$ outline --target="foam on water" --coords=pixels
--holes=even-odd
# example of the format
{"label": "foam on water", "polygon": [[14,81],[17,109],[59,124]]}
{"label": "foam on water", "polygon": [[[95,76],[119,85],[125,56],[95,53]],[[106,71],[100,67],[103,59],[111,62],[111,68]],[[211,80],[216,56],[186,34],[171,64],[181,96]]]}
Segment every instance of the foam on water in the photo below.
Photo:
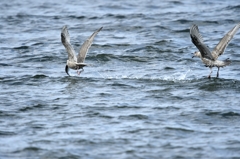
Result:
{"label": "foam on water", "polygon": [[188,70],[185,72],[178,72],[168,75],[164,75],[160,77],[159,75],[154,76],[146,75],[138,76],[133,73],[128,75],[122,75],[116,74],[118,75],[112,75],[115,73],[106,73],[97,71],[97,72],[102,78],[107,79],[129,79],[146,80],[150,80],[154,81],[158,80],[165,81],[174,81],[172,82],[181,81],[185,81],[192,80],[192,78],[188,78],[187,76],[191,71],[191,70],[189,67]]}

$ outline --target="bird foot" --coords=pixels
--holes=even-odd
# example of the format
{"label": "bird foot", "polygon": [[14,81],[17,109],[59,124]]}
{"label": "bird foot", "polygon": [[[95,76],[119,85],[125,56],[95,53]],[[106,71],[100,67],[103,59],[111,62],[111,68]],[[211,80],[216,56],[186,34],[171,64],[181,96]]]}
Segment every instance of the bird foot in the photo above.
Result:
{"label": "bird foot", "polygon": [[82,68],[81,70],[77,70],[77,74],[80,75],[84,70]]}

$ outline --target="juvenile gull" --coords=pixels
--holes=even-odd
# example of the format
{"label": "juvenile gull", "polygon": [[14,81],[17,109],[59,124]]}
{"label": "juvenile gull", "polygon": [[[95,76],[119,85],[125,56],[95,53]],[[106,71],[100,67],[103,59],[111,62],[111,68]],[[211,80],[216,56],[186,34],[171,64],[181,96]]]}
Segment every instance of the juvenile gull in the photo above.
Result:
{"label": "juvenile gull", "polygon": [[213,67],[217,67],[218,69],[217,73],[217,77],[219,77],[219,71],[220,67],[223,67],[228,65],[232,62],[228,59],[227,59],[223,61],[217,60],[219,56],[223,54],[226,48],[230,41],[239,29],[240,27],[240,23],[238,23],[235,27],[228,32],[220,41],[217,45],[212,52],[209,49],[204,43],[201,35],[199,32],[198,26],[194,24],[190,29],[190,34],[192,41],[193,44],[197,47],[199,51],[196,51],[193,56],[199,57],[205,65],[205,66],[210,68],[210,70],[211,70],[209,75],[208,78],[211,78],[212,68]]}
{"label": "juvenile gull", "polygon": [[[70,76],[68,72],[69,70],[69,68],[76,70],[77,70],[78,75],[83,71],[83,67],[87,65],[88,64],[84,63],[85,58],[88,51],[88,50],[92,44],[94,38],[103,27],[102,27],[93,33],[83,44],[80,49],[80,51],[78,55],[76,56],[75,50],[73,48],[70,42],[70,37],[67,28],[67,26],[65,26],[62,28],[61,35],[61,39],[62,43],[66,49],[66,50],[68,54],[68,58],[67,63],[65,68],[65,72]],[[81,69],[81,71],[78,70]]]}

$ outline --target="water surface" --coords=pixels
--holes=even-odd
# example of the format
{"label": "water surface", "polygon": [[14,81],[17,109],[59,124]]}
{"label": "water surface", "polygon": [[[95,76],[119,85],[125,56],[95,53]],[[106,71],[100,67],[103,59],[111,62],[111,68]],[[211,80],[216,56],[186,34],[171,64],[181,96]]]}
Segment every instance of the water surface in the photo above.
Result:
{"label": "water surface", "polygon": [[[141,0],[125,2],[124,1],[96,0],[83,1],[65,0],[60,2],[55,0],[50,2],[45,0],[37,1],[24,0],[11,2],[4,0],[0,2],[0,105],[0,158],[10,159],[15,158],[31,159],[36,158],[120,158],[229,158],[240,157],[240,141],[239,137],[240,129],[240,71],[239,67],[240,61],[240,33],[236,34],[223,55],[219,59],[223,60],[227,58],[232,59],[232,64],[220,70],[220,78],[216,78],[217,68],[213,69],[212,79],[207,79],[210,70],[204,66],[200,60],[192,57],[192,53],[198,49],[190,42],[189,29],[192,24],[197,24],[204,39],[209,48],[213,49],[223,36],[240,21],[240,6],[236,0],[222,1],[205,0],[201,1],[173,1]],[[70,71],[71,78],[64,71],[67,55],[60,38],[61,29],[64,25],[68,25],[72,45],[78,51],[84,40],[103,25],[103,30],[96,36],[85,62],[90,64],[79,77],[74,69]]]}

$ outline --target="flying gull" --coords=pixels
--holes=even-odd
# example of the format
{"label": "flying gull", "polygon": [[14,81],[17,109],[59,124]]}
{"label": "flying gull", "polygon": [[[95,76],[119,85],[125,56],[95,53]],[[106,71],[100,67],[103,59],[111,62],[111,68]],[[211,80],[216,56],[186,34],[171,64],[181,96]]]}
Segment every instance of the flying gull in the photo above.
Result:
{"label": "flying gull", "polygon": [[208,78],[211,78],[212,68],[213,67],[217,67],[218,69],[217,73],[217,77],[219,77],[219,71],[220,67],[223,67],[228,65],[232,62],[229,59],[229,58],[223,61],[217,60],[219,56],[223,54],[226,48],[230,41],[239,29],[240,27],[240,23],[238,23],[235,27],[228,32],[220,41],[217,45],[212,52],[209,49],[204,43],[201,35],[199,32],[198,26],[194,24],[190,29],[190,34],[192,41],[193,44],[197,47],[199,51],[196,51],[193,56],[199,57],[205,65],[205,66],[210,68],[210,70],[211,70],[209,75]]}
{"label": "flying gull", "polygon": [[[68,54],[68,58],[67,63],[65,68],[65,72],[70,76],[68,72],[69,70],[69,68],[76,70],[77,70],[78,75],[83,71],[83,67],[88,65],[84,62],[84,61],[89,48],[90,48],[94,39],[94,38],[103,27],[102,27],[93,33],[83,44],[80,49],[80,51],[78,55],[76,56],[75,50],[73,48],[70,42],[70,37],[67,28],[67,26],[65,26],[62,28],[61,35],[61,39],[62,43],[66,49],[66,50]],[[78,70],[81,69],[81,71]]]}

